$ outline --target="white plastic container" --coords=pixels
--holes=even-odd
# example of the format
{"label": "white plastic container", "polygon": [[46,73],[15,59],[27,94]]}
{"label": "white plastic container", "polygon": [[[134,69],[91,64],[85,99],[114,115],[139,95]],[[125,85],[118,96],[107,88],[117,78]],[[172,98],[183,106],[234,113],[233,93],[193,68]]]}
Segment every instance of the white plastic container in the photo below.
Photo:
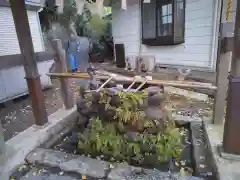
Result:
{"label": "white plastic container", "polygon": [[136,71],[138,58],[137,56],[127,56],[125,60],[126,67],[125,70]]}
{"label": "white plastic container", "polygon": [[142,56],[138,58],[137,67],[137,71],[140,72],[152,72],[154,71],[156,62],[155,61],[155,57],[153,56]]}

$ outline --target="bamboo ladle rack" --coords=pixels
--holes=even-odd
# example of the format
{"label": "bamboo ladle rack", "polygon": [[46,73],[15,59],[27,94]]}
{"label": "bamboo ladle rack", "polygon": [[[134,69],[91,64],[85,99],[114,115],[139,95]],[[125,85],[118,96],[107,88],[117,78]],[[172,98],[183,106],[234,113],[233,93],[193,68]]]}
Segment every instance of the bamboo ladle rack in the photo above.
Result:
{"label": "bamboo ladle rack", "polygon": [[[182,80],[184,81],[159,80],[154,79],[147,81],[146,85],[147,84],[152,85],[160,85],[177,87],[188,88],[199,88],[204,89],[215,90],[218,88],[217,87],[210,83],[193,82]],[[127,83],[131,83],[135,80],[137,84],[138,83],[142,83],[146,80],[143,78],[141,78],[136,81],[137,80],[132,77],[125,76],[118,74],[112,73],[105,71],[96,71],[96,75],[94,75],[96,79],[101,80],[108,80],[111,75],[114,75],[114,78],[112,80],[116,81],[114,82]],[[87,73],[47,73],[47,75],[53,78],[85,78],[87,79],[92,77]]]}

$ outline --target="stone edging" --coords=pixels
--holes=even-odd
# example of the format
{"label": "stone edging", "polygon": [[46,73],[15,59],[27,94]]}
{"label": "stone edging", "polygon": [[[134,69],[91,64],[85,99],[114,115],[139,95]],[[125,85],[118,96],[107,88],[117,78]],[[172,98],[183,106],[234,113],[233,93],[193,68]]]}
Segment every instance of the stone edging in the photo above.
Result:
{"label": "stone edging", "polygon": [[209,151],[206,140],[203,122],[193,122],[189,124],[191,125],[190,126],[192,134],[192,138],[193,150],[193,154],[195,161],[196,173],[202,177],[207,178],[210,176],[213,176],[212,171],[211,164],[209,164],[207,163],[212,161],[209,161],[209,157],[208,156],[210,151]]}
{"label": "stone edging", "polygon": [[45,165],[50,167],[59,168],[63,171],[67,172],[71,172],[86,176],[100,179],[105,178],[109,180],[142,180],[153,179],[178,180],[202,180],[201,178],[195,177],[186,177],[180,176],[176,174],[172,174],[158,171],[159,170],[153,169],[153,170],[130,166],[125,163],[115,164],[111,164],[105,161],[94,159],[88,157],[70,154],[64,153],[64,152],[47,149],[37,148],[26,157],[26,160],[28,163],[35,164]]}

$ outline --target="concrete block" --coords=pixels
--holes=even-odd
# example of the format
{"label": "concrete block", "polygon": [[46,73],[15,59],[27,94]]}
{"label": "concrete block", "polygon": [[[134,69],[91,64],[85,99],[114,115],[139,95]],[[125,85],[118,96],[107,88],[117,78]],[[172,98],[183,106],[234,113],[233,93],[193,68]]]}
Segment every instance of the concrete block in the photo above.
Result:
{"label": "concrete block", "polygon": [[221,154],[220,151],[222,145],[223,133],[223,127],[225,126],[221,125],[205,124],[205,128],[207,135],[208,145],[208,149],[209,147],[211,157],[208,158],[212,158],[212,163],[214,166],[218,180],[239,180],[240,178],[240,163],[239,158],[230,158],[229,160],[229,156],[224,158]]}

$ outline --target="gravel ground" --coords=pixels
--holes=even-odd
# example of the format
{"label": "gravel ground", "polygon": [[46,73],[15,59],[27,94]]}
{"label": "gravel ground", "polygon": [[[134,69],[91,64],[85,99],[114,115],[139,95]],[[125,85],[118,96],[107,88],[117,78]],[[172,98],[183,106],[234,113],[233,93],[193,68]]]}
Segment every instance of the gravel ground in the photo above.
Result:
{"label": "gravel ground", "polygon": [[[18,133],[23,131],[29,127],[34,124],[34,120],[32,110],[31,101],[30,97],[28,95],[24,96],[8,102],[4,105],[0,103],[0,121],[2,124],[4,130],[4,134],[5,140],[6,141],[18,134]],[[44,90],[45,104],[46,109],[47,111],[48,116],[49,115],[57,111],[58,109],[63,107],[63,104],[61,98],[59,81],[58,80],[54,80],[52,81],[53,85],[53,88],[46,90]],[[70,79],[71,91],[73,95],[74,100],[77,94],[77,88],[82,82],[77,79]],[[97,67],[101,68],[101,66],[106,66],[106,64],[99,64],[95,63],[94,66]]]}
{"label": "gravel ground", "polygon": [[[0,109],[0,122],[1,120],[3,126],[4,132],[5,141],[7,141],[8,140],[29,127],[34,124],[34,119],[32,111],[31,98],[27,95],[25,96],[24,96],[6,103],[5,108],[3,105]],[[44,91],[45,105],[47,112],[48,116],[49,115],[57,111],[58,109],[63,107],[63,104],[61,98],[59,85],[58,81],[54,80],[53,81],[53,88],[45,90]],[[72,84],[71,90],[74,96],[76,96],[76,84],[74,80],[71,80]]]}

